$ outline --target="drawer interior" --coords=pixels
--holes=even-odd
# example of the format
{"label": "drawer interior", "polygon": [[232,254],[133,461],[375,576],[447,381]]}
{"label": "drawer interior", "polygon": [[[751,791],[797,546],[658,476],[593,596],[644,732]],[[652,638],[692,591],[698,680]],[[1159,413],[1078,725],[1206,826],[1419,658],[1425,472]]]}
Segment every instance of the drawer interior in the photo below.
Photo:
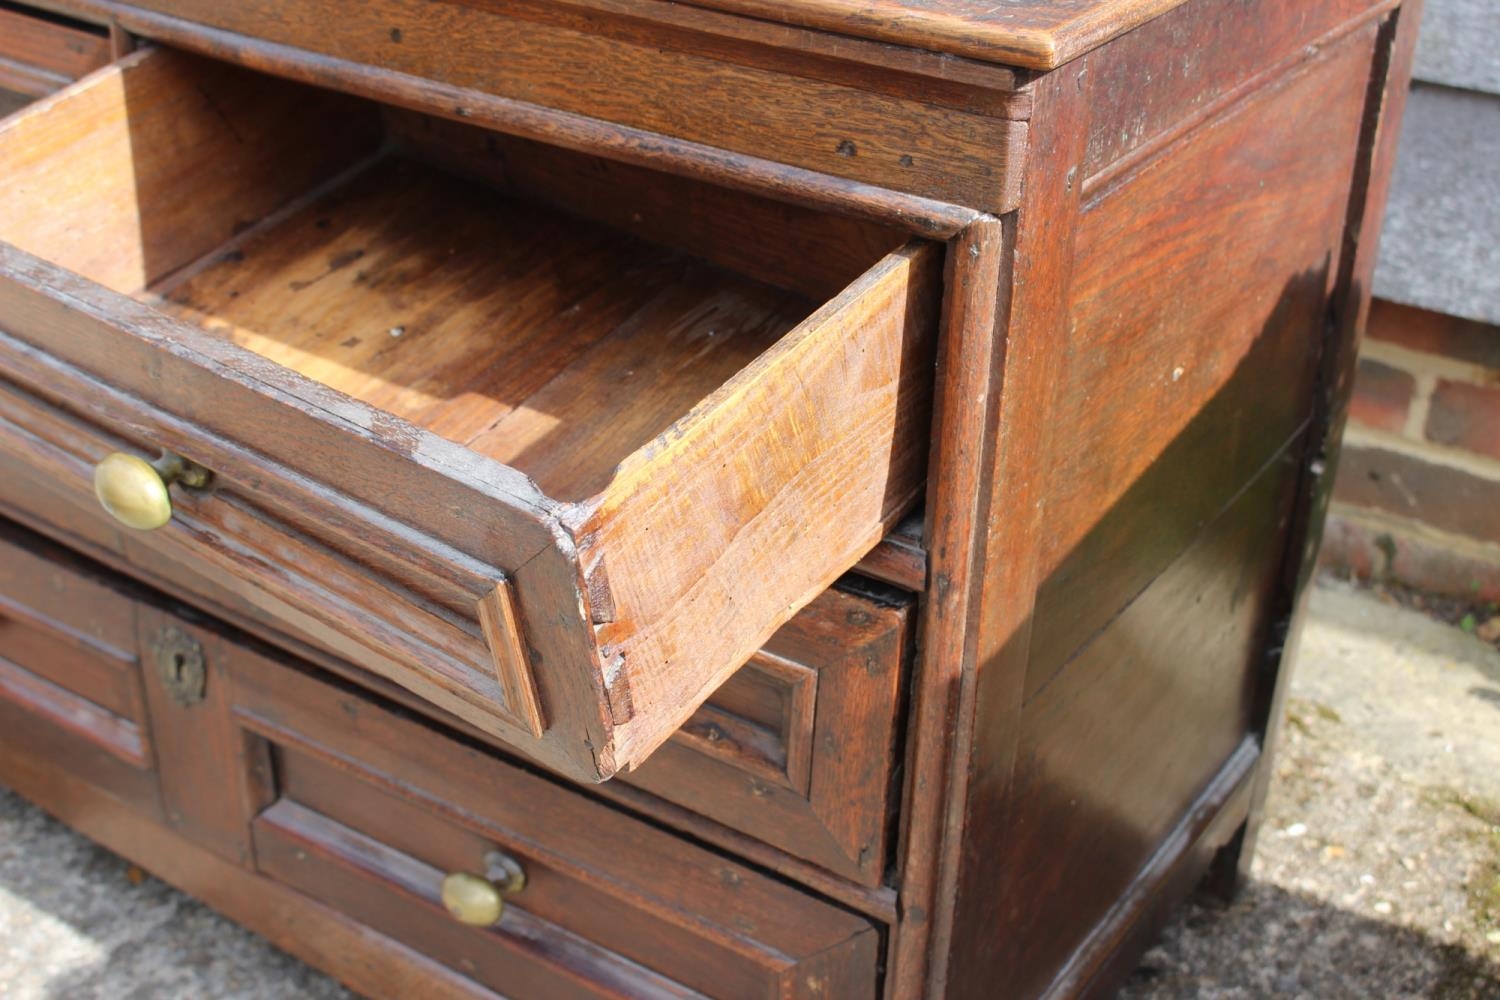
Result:
{"label": "drawer interior", "polygon": [[[170,447],[213,473],[210,490],[187,490],[158,544],[219,566],[259,606],[327,633],[340,652],[571,775],[600,779],[643,762],[778,629],[867,553],[915,505],[924,485],[943,248],[896,230],[259,74],[243,67],[160,48],[141,51],[0,122],[0,368],[24,390],[87,412],[92,429],[63,463],[97,462],[96,439],[122,432],[137,452]],[[17,435],[36,433],[35,413],[20,416]]]}
{"label": "drawer interior", "polygon": [[47,113],[0,130],[0,172],[31,190],[25,205],[0,217],[0,238],[140,300],[303,375],[528,474],[555,500],[581,502],[606,490],[619,463],[651,442],[904,240],[899,232],[772,203],[271,78],[175,53],[171,60],[147,59],[104,86],[74,93],[66,132]]}

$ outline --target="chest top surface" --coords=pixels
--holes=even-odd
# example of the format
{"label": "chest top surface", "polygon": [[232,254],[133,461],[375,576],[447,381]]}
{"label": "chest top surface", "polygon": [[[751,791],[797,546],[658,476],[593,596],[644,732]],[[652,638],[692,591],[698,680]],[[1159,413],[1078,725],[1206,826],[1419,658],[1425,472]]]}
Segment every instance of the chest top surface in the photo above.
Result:
{"label": "chest top surface", "polygon": [[748,15],[775,22],[823,30],[981,60],[1037,69],[1051,69],[1182,4],[1185,0],[687,0],[694,6]]}

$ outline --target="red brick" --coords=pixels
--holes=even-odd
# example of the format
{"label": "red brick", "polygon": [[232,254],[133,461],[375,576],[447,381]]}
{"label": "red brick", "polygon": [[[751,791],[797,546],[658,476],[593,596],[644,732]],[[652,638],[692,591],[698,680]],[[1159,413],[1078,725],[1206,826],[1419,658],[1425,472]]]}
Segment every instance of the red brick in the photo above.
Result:
{"label": "red brick", "polygon": [[1372,304],[1366,334],[1370,339],[1388,342],[1413,350],[1480,365],[1500,370],[1500,327],[1376,299]]}
{"label": "red brick", "polygon": [[1500,482],[1382,448],[1345,446],[1340,457],[1334,498],[1344,503],[1424,523],[1449,533],[1492,543],[1500,542]]}
{"label": "red brick", "polygon": [[1373,527],[1359,520],[1341,517],[1336,511],[1328,520],[1319,557],[1320,566],[1367,579],[1392,580],[1423,591],[1456,596],[1479,602],[1500,600],[1500,556],[1482,549],[1452,548],[1419,534],[1402,531],[1399,526],[1390,529]]}
{"label": "red brick", "polygon": [[1434,390],[1425,431],[1427,438],[1436,443],[1458,448],[1500,460],[1500,387],[1488,387],[1440,379]]}
{"label": "red brick", "polygon": [[1365,427],[1399,433],[1405,425],[1408,410],[1415,391],[1415,378],[1409,373],[1374,360],[1360,359],[1350,406],[1350,420]]}

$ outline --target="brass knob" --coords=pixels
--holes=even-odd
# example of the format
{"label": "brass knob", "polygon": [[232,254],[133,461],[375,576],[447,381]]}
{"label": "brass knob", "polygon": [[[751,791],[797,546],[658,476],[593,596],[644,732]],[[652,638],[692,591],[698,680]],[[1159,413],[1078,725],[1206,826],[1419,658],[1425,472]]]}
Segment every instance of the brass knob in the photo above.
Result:
{"label": "brass knob", "polygon": [[206,470],[171,452],[165,452],[153,463],[133,455],[117,452],[107,456],[95,466],[94,485],[96,497],[107,512],[124,525],[141,530],[153,530],[166,524],[173,514],[168,487],[176,481],[197,489],[207,485],[210,475]]}
{"label": "brass knob", "polygon": [[444,878],[441,887],[441,899],[445,907],[454,918],[465,924],[475,926],[490,926],[499,921],[504,911],[504,900],[502,894],[519,892],[525,885],[525,874],[518,862],[497,850],[486,855],[486,874],[482,876],[466,872],[451,873]]}

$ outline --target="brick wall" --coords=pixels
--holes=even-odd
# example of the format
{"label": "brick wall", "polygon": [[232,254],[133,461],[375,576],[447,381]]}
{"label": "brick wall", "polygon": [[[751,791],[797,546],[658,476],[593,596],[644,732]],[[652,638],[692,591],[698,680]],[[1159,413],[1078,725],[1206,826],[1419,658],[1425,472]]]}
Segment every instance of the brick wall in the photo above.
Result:
{"label": "brick wall", "polygon": [[1427,0],[1418,45],[1417,62],[1374,282],[1375,303],[1361,356],[1346,441],[1323,551],[1324,563],[1434,591],[1500,601],[1500,240],[1500,0]]}
{"label": "brick wall", "polygon": [[1388,577],[1422,589],[1500,601],[1500,327],[1377,299],[1361,355],[1323,556],[1325,564],[1375,578]]}

